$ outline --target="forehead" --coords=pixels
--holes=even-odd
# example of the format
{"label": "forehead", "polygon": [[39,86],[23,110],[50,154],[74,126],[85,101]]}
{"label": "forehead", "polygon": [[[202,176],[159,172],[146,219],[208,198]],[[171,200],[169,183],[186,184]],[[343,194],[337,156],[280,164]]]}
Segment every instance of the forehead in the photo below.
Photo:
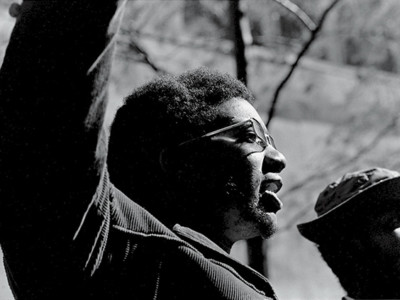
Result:
{"label": "forehead", "polygon": [[232,123],[242,121],[251,118],[258,120],[260,124],[264,124],[260,116],[252,105],[247,101],[241,98],[233,98],[225,102],[220,105],[217,110],[220,116],[231,119]]}

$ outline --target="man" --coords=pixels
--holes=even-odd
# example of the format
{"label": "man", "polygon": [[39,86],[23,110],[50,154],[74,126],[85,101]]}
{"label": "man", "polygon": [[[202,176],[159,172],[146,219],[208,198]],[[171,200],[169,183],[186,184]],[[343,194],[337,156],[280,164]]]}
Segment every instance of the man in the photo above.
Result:
{"label": "man", "polygon": [[[115,1],[55,1],[23,1],[0,75],[1,181],[0,235],[10,286],[18,299],[230,299],[276,299],[276,294],[263,276],[229,257],[228,253],[234,241],[257,236],[269,237],[276,228],[276,213],[282,206],[275,193],[281,188],[281,179],[278,174],[285,166],[285,158],[276,149],[272,139],[251,103],[253,98],[245,86],[231,77],[201,68],[178,76],[162,77],[140,88],[127,98],[124,105],[118,112],[112,126],[107,159],[97,162],[101,167],[98,173],[93,159],[103,116],[112,45],[107,42],[110,21],[114,26],[120,15]],[[104,135],[100,135],[100,144],[105,142]]]}
{"label": "man", "polygon": [[341,284],[348,294],[347,299],[400,299],[400,293],[400,185],[400,173],[382,168],[373,169],[349,173],[331,184],[319,195],[315,208],[318,216],[315,220],[297,226],[302,235],[316,244],[323,258],[338,278]]}

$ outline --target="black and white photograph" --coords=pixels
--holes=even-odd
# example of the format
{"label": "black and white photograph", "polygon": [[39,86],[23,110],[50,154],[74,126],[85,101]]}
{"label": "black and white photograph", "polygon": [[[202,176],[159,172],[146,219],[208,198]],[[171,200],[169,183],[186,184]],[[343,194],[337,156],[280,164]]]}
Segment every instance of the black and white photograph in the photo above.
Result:
{"label": "black and white photograph", "polygon": [[0,0],[0,300],[72,299],[203,300],[321,300],[400,299],[400,0]]}

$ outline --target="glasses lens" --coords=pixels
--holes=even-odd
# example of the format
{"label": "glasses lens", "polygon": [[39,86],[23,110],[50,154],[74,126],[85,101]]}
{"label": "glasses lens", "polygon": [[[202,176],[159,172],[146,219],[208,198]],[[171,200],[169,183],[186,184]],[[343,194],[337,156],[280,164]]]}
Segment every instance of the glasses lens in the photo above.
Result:
{"label": "glasses lens", "polygon": [[265,144],[263,150],[269,145],[270,145],[276,149],[276,147],[273,139],[270,135],[268,131],[262,127],[262,126],[257,120],[253,119],[251,119],[252,123],[253,123],[253,127],[257,135]]}
{"label": "glasses lens", "polygon": [[223,139],[227,141],[231,140],[233,142],[239,145],[246,155],[257,152],[263,152],[267,146],[270,145],[276,148],[273,140],[266,129],[255,119],[250,119],[244,122],[236,124],[220,131],[209,136],[218,137]]}

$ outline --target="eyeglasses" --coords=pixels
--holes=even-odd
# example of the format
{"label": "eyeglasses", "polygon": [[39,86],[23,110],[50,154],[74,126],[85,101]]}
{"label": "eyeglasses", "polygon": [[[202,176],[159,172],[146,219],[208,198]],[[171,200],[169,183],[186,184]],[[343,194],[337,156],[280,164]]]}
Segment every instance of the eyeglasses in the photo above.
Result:
{"label": "eyeglasses", "polygon": [[261,125],[256,119],[251,118],[228,126],[205,134],[199,137],[180,143],[177,147],[186,146],[189,144],[203,140],[209,138],[207,139],[223,140],[228,142],[232,142],[236,144],[244,150],[245,155],[247,155],[256,152],[260,152],[264,151],[266,147],[270,145],[276,149],[276,147],[273,139],[266,128]]}
{"label": "eyeglasses", "polygon": [[198,143],[207,139],[218,140],[235,144],[242,150],[244,157],[252,153],[262,152],[270,145],[276,149],[276,147],[273,139],[266,128],[261,125],[255,118],[251,118],[246,120],[245,120],[202,135],[202,136],[185,141],[173,147],[166,148],[161,151],[159,159],[160,160],[160,164],[163,170],[168,170],[168,165],[167,152],[171,153],[173,149],[177,150],[183,147],[189,146],[194,143]]}

